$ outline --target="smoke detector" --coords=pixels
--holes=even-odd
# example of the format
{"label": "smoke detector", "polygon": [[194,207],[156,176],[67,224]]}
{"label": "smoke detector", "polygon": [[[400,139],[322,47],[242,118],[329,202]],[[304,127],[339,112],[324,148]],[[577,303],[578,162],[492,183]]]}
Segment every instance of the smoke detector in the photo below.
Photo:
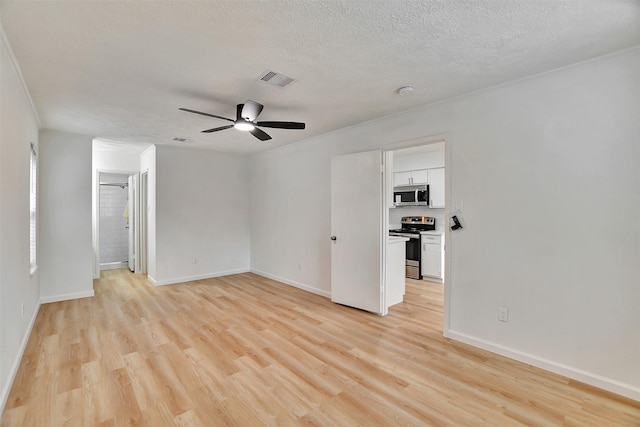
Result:
{"label": "smoke detector", "polygon": [[406,96],[412,94],[414,90],[414,87],[410,86],[402,86],[404,87],[400,87],[397,91],[398,94],[402,96]]}

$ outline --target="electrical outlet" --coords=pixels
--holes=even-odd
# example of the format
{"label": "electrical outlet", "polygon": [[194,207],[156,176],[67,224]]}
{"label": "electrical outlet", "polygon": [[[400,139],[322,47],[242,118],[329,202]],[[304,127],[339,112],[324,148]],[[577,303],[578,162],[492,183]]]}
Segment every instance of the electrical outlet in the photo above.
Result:
{"label": "electrical outlet", "polygon": [[502,322],[508,322],[508,309],[506,308],[498,308],[498,320]]}
{"label": "electrical outlet", "polygon": [[302,271],[302,265],[300,262],[298,265],[298,270],[301,271]]}
{"label": "electrical outlet", "polygon": [[198,262],[198,260],[195,256],[193,259],[193,264],[197,264]]}

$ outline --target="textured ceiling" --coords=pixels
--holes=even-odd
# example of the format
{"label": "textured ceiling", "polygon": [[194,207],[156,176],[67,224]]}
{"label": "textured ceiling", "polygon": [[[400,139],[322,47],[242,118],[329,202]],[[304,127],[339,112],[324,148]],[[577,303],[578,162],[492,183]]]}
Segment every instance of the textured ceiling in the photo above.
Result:
{"label": "textured ceiling", "polygon": [[[32,97],[43,128],[56,129],[118,141],[173,144],[173,137],[188,138],[189,144],[223,151],[254,152],[305,139],[372,119],[535,74],[640,44],[640,1],[595,0],[573,1],[518,0],[514,1],[412,1],[408,0],[362,1],[78,1],[1,1],[0,14],[3,26]],[[236,104],[252,98],[266,106],[259,120],[305,121],[308,127],[305,131],[266,129],[274,139],[265,143],[234,129],[205,135],[198,131],[227,124],[228,122],[178,111],[179,106],[234,118]],[[294,84],[281,90],[257,80],[269,68],[297,79]],[[395,90],[404,85],[414,85],[414,94],[400,97]]]}

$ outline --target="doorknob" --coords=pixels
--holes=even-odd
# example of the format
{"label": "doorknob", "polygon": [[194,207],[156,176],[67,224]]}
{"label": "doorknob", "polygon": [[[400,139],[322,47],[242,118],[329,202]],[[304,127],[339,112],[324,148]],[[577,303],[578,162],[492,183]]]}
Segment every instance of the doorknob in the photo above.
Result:
{"label": "doorknob", "polygon": [[330,239],[333,241],[336,241],[337,239],[338,238],[334,235],[333,237],[332,235]]}

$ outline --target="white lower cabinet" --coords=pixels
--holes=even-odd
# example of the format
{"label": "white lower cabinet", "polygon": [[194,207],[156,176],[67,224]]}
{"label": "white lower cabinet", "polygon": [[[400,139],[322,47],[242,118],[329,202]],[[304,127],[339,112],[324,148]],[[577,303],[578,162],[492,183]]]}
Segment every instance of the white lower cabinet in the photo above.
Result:
{"label": "white lower cabinet", "polygon": [[392,237],[388,237],[386,264],[386,301],[387,307],[403,302],[405,291],[405,274],[406,242],[410,239],[402,237]]}
{"label": "white lower cabinet", "polygon": [[439,235],[423,234],[421,237],[421,275],[431,278],[443,279],[444,267],[443,245],[444,241],[444,235]]}

